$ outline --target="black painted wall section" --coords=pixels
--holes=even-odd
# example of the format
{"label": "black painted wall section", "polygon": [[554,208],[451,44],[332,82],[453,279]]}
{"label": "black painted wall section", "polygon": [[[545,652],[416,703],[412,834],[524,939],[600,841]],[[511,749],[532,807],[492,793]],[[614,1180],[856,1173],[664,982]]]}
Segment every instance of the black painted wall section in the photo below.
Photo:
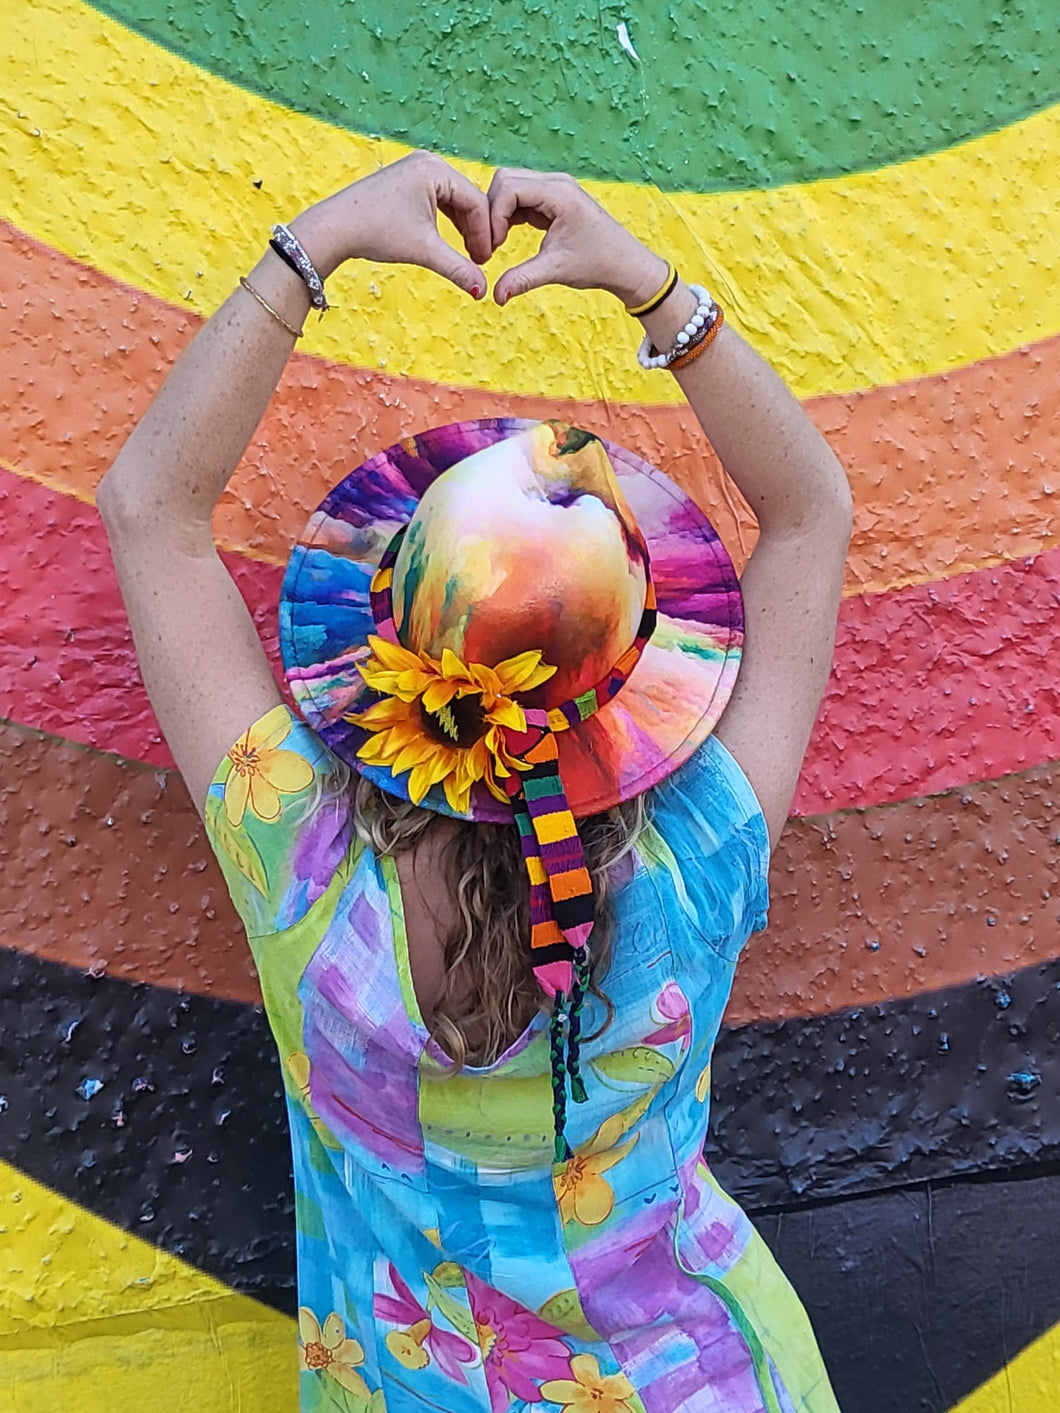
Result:
{"label": "black painted wall section", "polygon": [[13,951],[0,951],[0,1085],[8,1104],[0,1115],[0,1157],[113,1223],[172,1252],[247,1293],[287,1310],[294,1305],[293,1197],[287,1129],[279,1067],[267,1022],[259,1008],[90,976]]}
{"label": "black painted wall section", "polygon": [[[1060,1318],[1060,1274],[1057,1257],[1060,1222],[1060,1171],[1039,1171],[1021,1179],[997,1177],[928,1184],[756,1218],[757,1225],[800,1294],[810,1316],[843,1413],[946,1413]],[[1041,1402],[1013,1407],[1015,1413],[1049,1413],[1060,1404],[1060,1390],[1041,1389]]]}
{"label": "black painted wall section", "polygon": [[[1060,1103],[1056,1083],[1056,966],[848,1015],[741,1029],[722,1035],[715,1063],[715,1171],[751,1212],[804,1300],[815,1325],[845,1413],[944,1413],[1060,1317],[1060,1268],[1055,1255],[1060,1219],[1060,1179],[1046,1163],[1060,1148]],[[242,1291],[289,1312],[294,1306],[293,1217],[288,1144],[277,1059],[264,1016],[258,1008],[89,976],[15,952],[0,953],[0,1157],[116,1224],[177,1254]]]}
{"label": "black painted wall section", "polygon": [[788,1204],[810,1194],[816,1199],[1060,1158],[1060,960],[1012,974],[826,1017],[750,1025],[722,1032],[714,1056],[710,1159],[735,1195],[749,1208]]}

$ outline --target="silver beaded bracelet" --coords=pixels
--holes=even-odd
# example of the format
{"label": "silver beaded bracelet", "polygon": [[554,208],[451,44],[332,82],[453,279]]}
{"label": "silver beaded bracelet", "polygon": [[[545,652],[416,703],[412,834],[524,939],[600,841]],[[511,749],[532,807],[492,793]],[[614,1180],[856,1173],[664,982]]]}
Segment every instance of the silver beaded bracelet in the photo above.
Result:
{"label": "silver beaded bracelet", "polygon": [[686,325],[678,332],[671,348],[663,353],[654,353],[650,337],[646,335],[638,348],[637,356],[640,367],[650,371],[668,367],[680,357],[712,327],[717,317],[718,306],[704,287],[692,283],[689,288],[697,298],[697,309]]}
{"label": "silver beaded bracelet", "polygon": [[277,224],[272,229],[272,242],[281,256],[299,275],[306,285],[309,292],[312,306],[322,316],[329,308],[323,282],[306,251],[297,238],[285,224]]}

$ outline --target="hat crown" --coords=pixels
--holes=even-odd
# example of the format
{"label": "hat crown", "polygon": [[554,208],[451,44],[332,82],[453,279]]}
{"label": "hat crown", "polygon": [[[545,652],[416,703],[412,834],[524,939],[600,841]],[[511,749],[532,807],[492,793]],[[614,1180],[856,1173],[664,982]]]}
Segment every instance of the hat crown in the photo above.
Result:
{"label": "hat crown", "polygon": [[644,607],[647,549],[602,443],[592,435],[554,422],[539,424],[467,456],[444,472],[426,489],[411,520],[394,567],[393,598],[395,624],[403,646],[438,660],[447,647],[464,662],[492,665],[535,649],[558,671],[526,701],[550,708],[580,695],[602,679],[634,641]]}

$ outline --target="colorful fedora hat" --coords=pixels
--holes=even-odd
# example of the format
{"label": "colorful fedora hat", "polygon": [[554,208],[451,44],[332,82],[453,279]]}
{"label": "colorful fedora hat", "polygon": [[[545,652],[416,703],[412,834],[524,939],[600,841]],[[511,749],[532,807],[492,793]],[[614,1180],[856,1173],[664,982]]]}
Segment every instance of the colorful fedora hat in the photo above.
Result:
{"label": "colorful fedora hat", "polygon": [[281,593],[280,639],[288,681],[300,711],[335,753],[385,790],[441,812],[472,820],[512,822],[518,829],[528,877],[532,971],[552,1005],[550,1046],[556,1162],[571,1156],[564,1133],[567,1095],[584,1102],[579,1056],[581,1013],[589,985],[594,899],[575,818],[603,811],[650,788],[675,770],[710,733],[731,693],[742,645],[742,609],[735,569],[708,520],[671,481],[628,451],[562,423],[498,419],[449,425],[397,444],[354,470],[323,502],[291,556]]}
{"label": "colorful fedora hat", "polygon": [[[566,799],[575,818],[601,812],[654,786],[678,768],[710,734],[732,692],[741,653],[743,621],[737,573],[708,518],[669,478],[624,448],[559,423],[487,418],[439,427],[398,443],[363,463],[334,488],[311,518],[291,556],[281,591],[280,644],[289,687],[301,714],[335,753],[385,790],[443,813],[479,821],[514,822],[516,814],[488,755],[463,761],[464,753],[497,724],[472,669],[490,668],[492,696],[571,717],[555,737]],[[636,644],[650,586],[658,613],[632,670],[622,671],[622,660]],[[399,674],[420,666],[423,678],[407,677],[402,705],[371,715]],[[390,611],[396,650],[372,651]],[[383,562],[392,574],[388,602],[371,588]],[[442,701],[444,721],[422,712]]]}

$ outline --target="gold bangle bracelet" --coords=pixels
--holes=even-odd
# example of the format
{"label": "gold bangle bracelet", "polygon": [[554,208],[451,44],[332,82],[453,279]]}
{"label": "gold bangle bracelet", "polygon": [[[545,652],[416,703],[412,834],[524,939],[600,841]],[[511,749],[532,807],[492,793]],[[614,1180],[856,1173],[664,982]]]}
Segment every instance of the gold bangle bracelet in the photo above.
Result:
{"label": "gold bangle bracelet", "polygon": [[245,276],[241,276],[239,280],[240,286],[255,299],[258,303],[280,326],[297,339],[303,335],[304,329],[297,329],[283,318],[281,314],[268,303],[264,298],[250,283]]}

